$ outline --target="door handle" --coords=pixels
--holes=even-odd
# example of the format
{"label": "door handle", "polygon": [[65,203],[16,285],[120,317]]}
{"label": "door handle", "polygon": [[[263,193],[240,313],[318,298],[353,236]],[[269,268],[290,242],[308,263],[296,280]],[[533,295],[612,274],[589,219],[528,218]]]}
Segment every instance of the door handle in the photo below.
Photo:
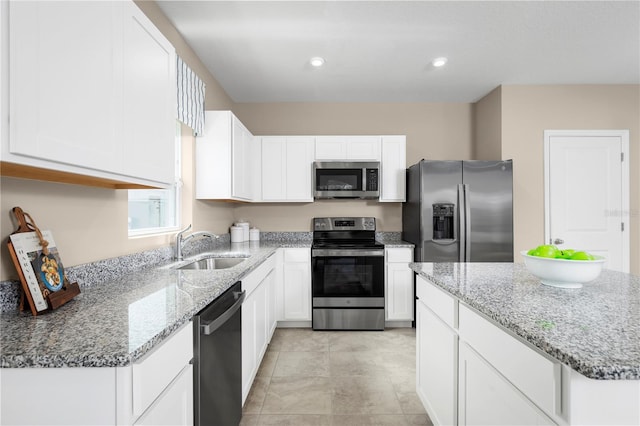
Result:
{"label": "door handle", "polygon": [[559,238],[555,238],[552,243],[550,240],[551,245],[552,244],[556,244],[557,245],[564,244],[564,240]]}
{"label": "door handle", "polygon": [[246,294],[246,290],[239,292],[234,292],[234,299],[236,300],[232,306],[220,316],[214,320],[208,323],[200,325],[201,331],[204,335],[209,335],[218,329],[232,317],[240,308],[245,298]]}

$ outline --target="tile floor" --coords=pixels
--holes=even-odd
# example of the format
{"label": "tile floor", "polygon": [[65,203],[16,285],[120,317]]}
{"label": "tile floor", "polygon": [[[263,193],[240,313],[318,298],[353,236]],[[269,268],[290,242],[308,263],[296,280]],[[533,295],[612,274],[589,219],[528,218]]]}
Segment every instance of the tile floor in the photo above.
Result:
{"label": "tile floor", "polygon": [[407,328],[388,329],[382,332],[357,332],[347,331],[335,332],[285,328],[276,330],[243,409],[242,426],[263,425],[432,425],[415,392],[415,329]]}

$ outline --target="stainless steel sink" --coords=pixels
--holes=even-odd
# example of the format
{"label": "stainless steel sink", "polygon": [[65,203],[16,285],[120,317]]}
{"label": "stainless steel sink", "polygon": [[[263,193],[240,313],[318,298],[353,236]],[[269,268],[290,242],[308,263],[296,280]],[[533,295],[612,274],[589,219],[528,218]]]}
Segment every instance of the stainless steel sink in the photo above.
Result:
{"label": "stainless steel sink", "polygon": [[207,257],[202,259],[196,260],[176,268],[174,269],[183,270],[187,269],[190,270],[213,270],[224,269],[232,267],[237,265],[245,261],[247,259],[244,257]]}

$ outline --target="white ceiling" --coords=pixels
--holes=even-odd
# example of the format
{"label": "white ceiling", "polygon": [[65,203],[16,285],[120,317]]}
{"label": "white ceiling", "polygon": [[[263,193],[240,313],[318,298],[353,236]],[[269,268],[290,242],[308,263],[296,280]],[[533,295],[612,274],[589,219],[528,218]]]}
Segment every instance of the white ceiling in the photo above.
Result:
{"label": "white ceiling", "polygon": [[[474,102],[500,84],[640,84],[640,1],[304,1],[161,1],[159,6],[235,102]],[[436,69],[429,64],[437,56],[446,56],[450,60],[445,67]],[[323,56],[327,63],[316,70],[307,63],[312,56]]]}

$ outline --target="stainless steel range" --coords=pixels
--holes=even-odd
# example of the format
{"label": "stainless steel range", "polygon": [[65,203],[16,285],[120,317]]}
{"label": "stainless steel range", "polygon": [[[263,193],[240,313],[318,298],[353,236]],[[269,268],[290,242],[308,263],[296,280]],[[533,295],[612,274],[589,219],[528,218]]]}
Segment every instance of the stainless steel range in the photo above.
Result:
{"label": "stainless steel range", "polygon": [[383,330],[385,323],[384,266],[384,245],[375,240],[375,217],[328,217],[313,219],[312,270],[312,324],[314,330]]}

